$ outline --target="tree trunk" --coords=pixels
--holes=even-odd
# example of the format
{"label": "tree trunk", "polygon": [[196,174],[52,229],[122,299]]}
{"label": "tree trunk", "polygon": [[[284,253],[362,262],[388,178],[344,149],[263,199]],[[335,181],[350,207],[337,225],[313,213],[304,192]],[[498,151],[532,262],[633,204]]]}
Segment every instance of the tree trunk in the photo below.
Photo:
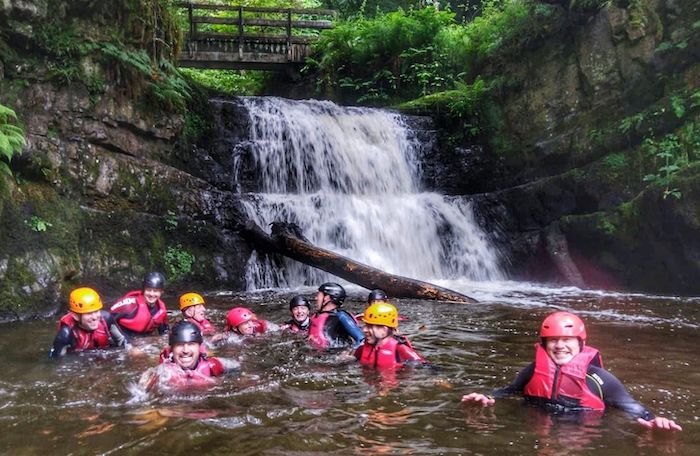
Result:
{"label": "tree trunk", "polygon": [[255,223],[249,223],[243,228],[242,233],[257,248],[272,253],[281,254],[300,262],[323,270],[368,289],[380,288],[390,296],[400,298],[410,298],[429,299],[465,303],[473,303],[478,301],[468,296],[425,282],[387,273],[376,268],[356,262],[348,258],[310,244],[303,236],[297,226],[292,224],[273,223],[271,236],[264,232]]}

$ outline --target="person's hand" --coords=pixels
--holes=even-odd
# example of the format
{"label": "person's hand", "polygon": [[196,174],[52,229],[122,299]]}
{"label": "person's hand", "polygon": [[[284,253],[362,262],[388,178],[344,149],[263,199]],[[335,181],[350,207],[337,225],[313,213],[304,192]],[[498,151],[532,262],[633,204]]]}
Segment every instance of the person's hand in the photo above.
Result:
{"label": "person's hand", "polygon": [[462,397],[461,402],[468,403],[480,403],[483,407],[491,406],[495,404],[495,399],[483,394],[477,393],[470,393]]}
{"label": "person's hand", "polygon": [[212,335],[210,339],[211,343],[214,344],[215,344],[223,340],[227,337],[225,333],[217,333],[213,335]]}
{"label": "person's hand", "polygon": [[127,345],[127,347],[126,347],[128,355],[136,357],[141,357],[146,356],[146,353],[140,348],[136,347],[132,345]]}
{"label": "person's hand", "polygon": [[644,427],[648,429],[655,429],[677,431],[682,431],[682,427],[674,422],[675,421],[665,418],[661,417],[657,417],[652,420],[645,420],[642,418],[638,418],[637,422]]}

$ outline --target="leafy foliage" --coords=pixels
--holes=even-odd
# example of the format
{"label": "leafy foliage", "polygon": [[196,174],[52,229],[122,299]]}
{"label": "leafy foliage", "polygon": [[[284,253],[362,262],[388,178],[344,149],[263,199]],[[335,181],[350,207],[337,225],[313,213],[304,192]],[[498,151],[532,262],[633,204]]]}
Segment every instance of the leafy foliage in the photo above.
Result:
{"label": "leafy foliage", "polygon": [[45,220],[38,216],[35,215],[30,218],[24,221],[25,225],[29,227],[32,231],[39,232],[45,232],[49,228],[53,226],[53,224]]}
{"label": "leafy foliage", "polygon": [[454,13],[433,8],[403,10],[379,15],[373,18],[355,17],[339,24],[333,30],[325,31],[315,46],[318,58],[310,60],[309,69],[318,71],[320,88],[340,87],[343,95],[361,103],[389,104],[456,88],[458,84],[471,83],[478,75],[476,70],[486,57],[493,60],[504,58],[554,30],[549,23],[555,12],[554,6],[527,0],[489,0],[482,3],[483,13],[465,26],[456,23]]}
{"label": "leafy foliage", "polygon": [[169,246],[166,250],[163,257],[168,275],[173,280],[178,280],[193,272],[193,266],[195,262],[195,256],[190,252],[182,247],[183,246],[179,244],[175,246]]}
{"label": "leafy foliage", "polygon": [[12,176],[9,164],[13,156],[20,153],[22,148],[25,143],[24,132],[20,126],[16,125],[17,121],[17,116],[13,110],[1,104],[0,105],[0,171]]}
{"label": "leafy foliage", "polygon": [[257,95],[262,93],[265,76],[264,72],[256,71],[240,71],[205,69],[194,69],[184,68],[180,70],[182,74],[196,82],[196,83],[216,92],[231,95]]}

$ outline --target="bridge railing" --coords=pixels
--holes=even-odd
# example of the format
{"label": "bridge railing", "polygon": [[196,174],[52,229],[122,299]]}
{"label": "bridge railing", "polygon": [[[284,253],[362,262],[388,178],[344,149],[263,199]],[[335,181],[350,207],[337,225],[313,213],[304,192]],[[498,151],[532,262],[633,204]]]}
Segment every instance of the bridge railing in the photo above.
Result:
{"label": "bridge railing", "polygon": [[244,68],[243,62],[276,63],[301,63],[310,50],[310,44],[322,30],[332,28],[337,12],[333,10],[319,9],[271,8],[190,3],[183,2],[175,4],[185,12],[188,27],[185,48],[180,65],[215,68],[236,67],[225,63],[217,64],[216,62],[239,62],[238,68]]}

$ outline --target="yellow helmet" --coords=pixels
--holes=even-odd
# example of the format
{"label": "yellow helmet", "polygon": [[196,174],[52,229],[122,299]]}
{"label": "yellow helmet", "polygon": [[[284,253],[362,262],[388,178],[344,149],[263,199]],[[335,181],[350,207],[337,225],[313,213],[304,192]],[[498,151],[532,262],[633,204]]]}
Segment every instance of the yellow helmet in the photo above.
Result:
{"label": "yellow helmet", "polygon": [[181,311],[189,307],[201,304],[206,304],[203,298],[199,293],[190,292],[182,295],[179,299],[179,306]]}
{"label": "yellow helmet", "polygon": [[86,287],[82,287],[74,290],[70,293],[69,300],[69,305],[70,311],[81,314],[93,312],[101,309],[103,306],[100,296],[94,289]]}
{"label": "yellow helmet", "polygon": [[395,306],[386,302],[378,301],[366,308],[363,314],[362,320],[367,324],[382,325],[393,328],[398,328],[398,312]]}

